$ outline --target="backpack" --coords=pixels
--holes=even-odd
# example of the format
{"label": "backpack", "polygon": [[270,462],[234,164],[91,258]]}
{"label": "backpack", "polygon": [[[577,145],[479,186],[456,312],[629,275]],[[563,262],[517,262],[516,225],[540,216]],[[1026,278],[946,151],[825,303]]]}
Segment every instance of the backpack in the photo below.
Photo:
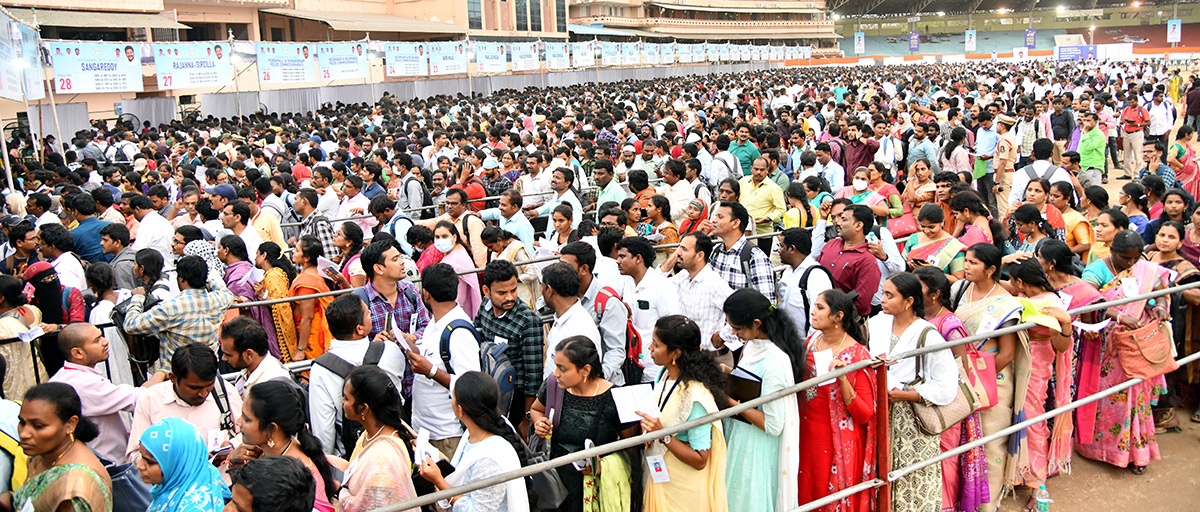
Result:
{"label": "backpack", "polygon": [[[336,437],[342,445],[347,459],[352,455],[352,451],[364,429],[359,422],[347,419],[339,407],[340,426],[335,424]],[[313,360],[312,364],[321,366],[345,380],[348,376],[357,366],[331,353],[327,352]],[[377,366],[382,357],[385,347],[385,342],[370,342],[363,358],[362,366]]]}
{"label": "backpack", "polygon": [[482,341],[482,337],[470,321],[459,319],[450,322],[440,336],[439,349],[440,356],[448,373],[453,375],[454,371],[451,365],[450,340],[453,330],[460,328],[465,328],[472,334],[479,345],[480,366],[481,372],[491,376],[499,386],[500,393],[499,408],[502,416],[507,416],[509,407],[516,388],[516,371],[506,353],[508,344],[491,341]]}
{"label": "backpack", "polygon": [[739,253],[741,268],[747,280],[747,286],[750,287],[750,268],[753,257],[753,253],[752,252],[756,245],[752,244],[747,239]]}
{"label": "backpack", "polygon": [[602,317],[610,299],[616,298],[626,310],[627,314],[625,340],[626,356],[621,365],[621,371],[627,385],[631,385],[641,382],[644,370],[644,366],[640,362],[642,355],[643,341],[640,334],[633,325],[631,319],[632,315],[628,305],[624,303],[614,288],[610,287],[603,287],[597,295],[594,308],[597,317]]}
{"label": "backpack", "polygon": [[831,139],[827,142],[832,146],[835,145],[841,149],[836,153],[837,157],[833,160],[845,169],[846,166],[845,143],[835,139]]}
{"label": "backpack", "polygon": [[[807,268],[802,274],[799,283],[799,287],[801,291],[801,295],[806,313],[811,313],[809,300],[807,295],[808,281],[811,273],[815,270],[820,270],[827,274],[831,284],[834,282],[831,272],[823,266],[819,265],[814,265]],[[804,329],[801,333],[807,333],[811,327],[810,322],[811,322],[810,315],[806,315],[804,322]]]}
{"label": "backpack", "polygon": [[1031,181],[1035,180],[1040,178],[1047,179],[1055,173],[1055,172],[1062,167],[1056,166],[1049,166],[1046,171],[1042,176],[1038,176],[1032,168],[1032,163],[1023,168]]}
{"label": "backpack", "polygon": [[[428,190],[422,181],[417,179],[411,173],[403,180],[403,192],[407,198],[409,181],[416,181],[420,187],[421,193],[422,206],[426,207],[433,206],[431,196]],[[414,217],[421,219],[430,219],[434,218],[436,212],[436,208],[427,208],[414,212]],[[411,206],[411,201],[408,202]]]}
{"label": "backpack", "polygon": [[[113,309],[111,316],[113,322],[120,330],[124,336],[129,352],[129,361],[137,368],[148,369],[159,359],[161,351],[161,342],[159,336],[127,333],[124,326],[132,297],[116,305]],[[142,312],[145,313],[162,301],[153,295],[156,290],[170,290],[164,283],[155,283],[146,293],[143,304]],[[135,369],[134,373],[135,377],[144,373]]]}

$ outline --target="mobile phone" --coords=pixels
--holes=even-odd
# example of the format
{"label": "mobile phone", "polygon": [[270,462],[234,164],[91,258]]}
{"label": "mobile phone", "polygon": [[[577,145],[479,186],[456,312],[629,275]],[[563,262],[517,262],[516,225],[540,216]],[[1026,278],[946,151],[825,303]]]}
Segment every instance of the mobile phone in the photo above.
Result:
{"label": "mobile phone", "polygon": [[924,265],[928,265],[928,261],[921,259],[913,258],[915,259],[911,259],[912,262],[918,264]]}

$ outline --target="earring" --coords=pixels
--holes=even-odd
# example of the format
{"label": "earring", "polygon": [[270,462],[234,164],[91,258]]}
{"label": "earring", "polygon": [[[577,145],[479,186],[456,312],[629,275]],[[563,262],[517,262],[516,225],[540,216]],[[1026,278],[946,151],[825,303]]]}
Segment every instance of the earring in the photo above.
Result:
{"label": "earring", "polygon": [[269,439],[267,442],[267,446],[270,448],[274,448],[275,444],[275,443],[273,439]]}

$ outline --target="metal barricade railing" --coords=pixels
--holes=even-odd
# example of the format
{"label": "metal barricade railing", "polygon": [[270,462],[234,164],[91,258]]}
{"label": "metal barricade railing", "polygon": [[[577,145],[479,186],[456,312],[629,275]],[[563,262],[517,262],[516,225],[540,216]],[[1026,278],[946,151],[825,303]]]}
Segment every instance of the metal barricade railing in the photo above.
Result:
{"label": "metal barricade railing", "polygon": [[[510,472],[416,498],[394,505],[378,508],[373,512],[396,512],[434,503],[441,500],[516,479],[530,476],[546,470],[594,457],[598,457],[737,415],[744,411],[800,392],[864,368],[883,368],[894,361],[993,338],[1000,335],[1019,332],[1034,327],[1034,323],[1026,322],[992,331],[984,335],[975,335],[890,356],[884,356],[851,364],[776,392],[703,417],[659,430],[561,456],[551,460]],[[1139,383],[1142,379],[1130,379],[1125,382],[1058,408],[932,458],[894,471],[882,469],[890,465],[887,460],[881,460],[881,474],[887,473],[887,480],[878,478],[864,482],[796,508],[793,512],[807,512],[857,493],[888,486],[892,482],[922,468],[1050,418],[1054,417]],[[1068,311],[1072,316],[1157,297],[1200,287],[1198,282],[1156,291],[1147,294],[1089,305]],[[1200,359],[1200,352],[1178,359],[1181,366]],[[888,401],[885,393],[878,398],[884,410]],[[881,438],[887,437],[888,427],[880,426]],[[885,375],[879,379],[882,388],[887,379]]]}

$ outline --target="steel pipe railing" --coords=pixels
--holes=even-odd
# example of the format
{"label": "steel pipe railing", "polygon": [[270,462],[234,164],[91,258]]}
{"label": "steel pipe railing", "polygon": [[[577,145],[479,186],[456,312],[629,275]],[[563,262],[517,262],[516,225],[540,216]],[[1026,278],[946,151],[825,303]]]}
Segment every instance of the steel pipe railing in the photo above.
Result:
{"label": "steel pipe railing", "polygon": [[[1027,322],[945,343],[901,353],[891,357],[885,356],[857,362],[781,390],[715,413],[670,427],[562,456],[514,471],[405,501],[401,503],[380,508],[375,512],[399,512],[502,483],[589,458],[598,457],[733,416],[750,409],[791,395],[861,369],[871,367],[884,367],[890,362],[993,338],[999,335],[1018,332],[1037,325]],[[815,509],[859,492],[884,486],[895,479],[890,476],[896,473],[898,478],[917,470],[914,466],[890,472],[887,482],[877,479],[860,484],[797,508],[801,512]],[[1072,315],[1101,310],[1110,307],[1144,300],[1200,287],[1200,282],[1172,287],[1132,297],[1090,305],[1068,311]],[[1057,409],[1034,419],[1010,427],[1001,432],[1012,433],[1034,423],[1069,411],[1066,407]],[[1136,384],[1141,379],[1134,379],[1103,392],[1112,393]],[[1200,359],[1200,352],[1179,360],[1182,365]],[[948,457],[940,456],[917,464],[927,466]],[[1088,396],[1082,400],[1095,401],[1108,395]],[[1069,405],[1082,406],[1085,402],[1078,400]],[[1000,432],[984,439],[999,439]]]}

